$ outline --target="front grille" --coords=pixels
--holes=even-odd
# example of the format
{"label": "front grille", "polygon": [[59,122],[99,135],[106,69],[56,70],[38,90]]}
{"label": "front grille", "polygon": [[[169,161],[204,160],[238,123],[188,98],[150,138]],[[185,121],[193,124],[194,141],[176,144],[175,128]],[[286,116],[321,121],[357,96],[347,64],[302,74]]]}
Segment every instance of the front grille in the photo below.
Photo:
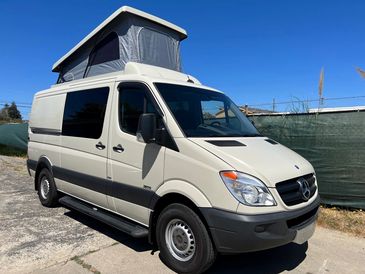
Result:
{"label": "front grille", "polygon": [[282,199],[285,204],[289,206],[296,205],[308,201],[303,198],[303,196],[300,188],[300,184],[297,181],[298,179],[303,178],[308,182],[310,190],[310,195],[309,199],[314,195],[317,189],[316,185],[315,184],[315,179],[314,174],[307,174],[307,175],[295,178],[280,182],[276,184],[276,188]]}
{"label": "front grille", "polygon": [[318,206],[310,211],[302,215],[292,219],[288,220],[287,221],[288,228],[294,228],[302,225],[309,221],[314,216],[315,216],[318,210]]}

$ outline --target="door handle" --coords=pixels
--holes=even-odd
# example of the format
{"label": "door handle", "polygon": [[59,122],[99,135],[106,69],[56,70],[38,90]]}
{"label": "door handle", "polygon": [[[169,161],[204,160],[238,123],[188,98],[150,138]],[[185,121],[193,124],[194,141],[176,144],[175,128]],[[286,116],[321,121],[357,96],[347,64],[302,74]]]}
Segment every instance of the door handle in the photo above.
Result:
{"label": "door handle", "polygon": [[119,145],[113,147],[113,151],[118,152],[116,153],[121,153],[125,150],[124,149],[121,144],[117,144]]}
{"label": "door handle", "polygon": [[98,149],[101,150],[105,149],[106,146],[101,143],[103,142],[99,142],[94,146]]}

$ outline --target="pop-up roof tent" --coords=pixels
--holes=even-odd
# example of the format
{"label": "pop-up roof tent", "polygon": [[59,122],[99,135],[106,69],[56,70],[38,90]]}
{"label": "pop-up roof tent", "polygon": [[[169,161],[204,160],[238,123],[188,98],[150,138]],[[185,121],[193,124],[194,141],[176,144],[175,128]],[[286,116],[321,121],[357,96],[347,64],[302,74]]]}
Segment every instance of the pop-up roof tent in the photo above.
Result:
{"label": "pop-up roof tent", "polygon": [[125,66],[128,62],[135,62],[153,65],[177,71],[181,71],[180,55],[180,42],[187,37],[186,31],[179,27],[162,19],[130,7],[124,6],[119,9],[110,16],[64,56],[53,65],[52,71],[60,73],[57,83],[61,83],[93,76],[101,74],[124,70]]}

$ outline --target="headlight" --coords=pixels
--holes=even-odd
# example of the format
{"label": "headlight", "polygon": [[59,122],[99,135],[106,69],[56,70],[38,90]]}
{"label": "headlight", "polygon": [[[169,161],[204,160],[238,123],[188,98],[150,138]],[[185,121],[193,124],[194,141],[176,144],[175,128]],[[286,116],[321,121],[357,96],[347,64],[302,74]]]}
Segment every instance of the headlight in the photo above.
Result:
{"label": "headlight", "polygon": [[273,197],[267,187],[259,180],[252,176],[242,173],[234,171],[221,171],[220,175],[223,181],[229,190],[236,199],[240,202],[246,205],[253,206],[270,206],[277,205]]}

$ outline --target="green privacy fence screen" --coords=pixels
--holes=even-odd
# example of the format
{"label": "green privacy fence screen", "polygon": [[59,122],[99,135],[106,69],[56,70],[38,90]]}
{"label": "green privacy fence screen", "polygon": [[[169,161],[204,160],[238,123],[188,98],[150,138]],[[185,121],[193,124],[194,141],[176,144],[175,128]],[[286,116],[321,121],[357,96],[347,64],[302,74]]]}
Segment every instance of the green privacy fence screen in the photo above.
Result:
{"label": "green privacy fence screen", "polygon": [[255,125],[262,134],[269,137],[294,150],[310,161],[316,170],[322,203],[347,207],[360,208],[365,209],[365,111],[358,112],[342,112],[303,114],[277,115],[263,115],[251,116],[250,119],[254,121]]}
{"label": "green privacy fence screen", "polygon": [[20,149],[25,151],[27,150],[28,128],[28,124],[24,123],[20,124],[8,124],[0,125],[0,144],[3,145],[12,147]]}

